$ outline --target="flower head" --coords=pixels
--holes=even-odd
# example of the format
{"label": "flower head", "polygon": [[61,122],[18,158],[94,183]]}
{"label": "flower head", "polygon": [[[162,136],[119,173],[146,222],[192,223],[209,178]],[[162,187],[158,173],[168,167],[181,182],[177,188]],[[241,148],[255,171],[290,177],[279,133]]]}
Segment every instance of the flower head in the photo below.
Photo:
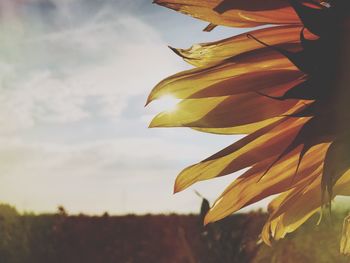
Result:
{"label": "flower head", "polygon": [[223,134],[247,134],[245,137],[203,161],[183,170],[176,179],[175,192],[183,190],[196,182],[230,174],[245,168],[249,169],[231,183],[218,199],[205,217],[205,223],[217,221],[242,208],[272,195],[279,195],[269,204],[269,216],[262,233],[262,239],[269,244],[272,238],[279,239],[297,228],[336,196],[350,194],[350,123],[349,104],[350,98],[350,48],[350,0],[321,1],[275,0],[209,0],[156,0],[155,3],[209,22],[208,31],[219,25],[238,27],[266,26],[262,29],[214,42],[195,45],[188,49],[172,49],[195,68],[171,76],[159,83],[150,94],[148,103],[168,93],[181,100],[176,111],[160,113],[151,123],[150,127],[189,127],[204,132]]}

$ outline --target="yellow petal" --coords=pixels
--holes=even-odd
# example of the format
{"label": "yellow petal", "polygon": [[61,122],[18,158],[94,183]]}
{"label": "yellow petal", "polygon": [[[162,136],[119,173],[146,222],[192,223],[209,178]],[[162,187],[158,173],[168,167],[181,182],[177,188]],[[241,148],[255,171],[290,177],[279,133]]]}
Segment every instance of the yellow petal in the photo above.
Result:
{"label": "yellow petal", "polygon": [[306,153],[296,175],[296,167],[298,162],[301,146],[283,158],[272,167],[266,175],[264,174],[270,163],[274,161],[272,157],[256,165],[234,181],[221,195],[210,210],[205,219],[205,223],[217,221],[233,213],[246,206],[259,201],[269,196],[283,192],[311,180],[315,178],[318,174],[314,172],[321,164],[329,144],[325,145],[318,145],[314,147]]}
{"label": "yellow petal", "polygon": [[[321,182],[322,166],[316,170],[318,174],[315,180],[311,184],[307,184],[303,187],[297,187],[284,196],[283,200],[271,215],[263,230],[263,235],[267,241],[271,237],[277,240],[283,238],[286,234],[294,231],[316,212],[320,210],[320,208],[323,204],[322,201],[326,202],[326,200],[322,200],[321,196]],[[338,180],[334,187],[334,191],[335,195],[350,195],[350,169]]]}
{"label": "yellow petal", "polygon": [[254,71],[227,79],[204,88],[200,90],[188,97],[189,98],[197,98],[214,97],[231,95],[248,92],[259,91],[263,91],[267,89],[272,90],[278,89],[280,92],[280,96],[285,91],[293,87],[302,82],[303,73],[296,70],[287,70],[268,70]]}
{"label": "yellow petal", "polygon": [[[271,238],[278,240],[282,238],[287,234],[294,231],[315,213],[319,210],[320,206],[320,199],[316,199],[318,194],[320,197],[320,181],[319,179],[322,173],[321,168],[314,172],[317,173],[315,177],[316,179],[308,186],[309,182],[305,183],[304,187],[299,187],[295,188],[286,195],[281,202],[281,208],[284,203],[288,203],[288,205],[283,213],[276,217],[271,217],[266,223],[263,229],[262,234],[262,238],[267,244]],[[278,207],[274,214],[279,213],[280,207]],[[304,191],[305,187],[308,190]],[[317,184],[318,188],[315,187]]]}
{"label": "yellow petal", "polygon": [[272,0],[233,0],[227,0],[223,1],[221,0],[155,0],[154,2],[158,4],[177,11],[211,23],[217,25],[221,25],[237,27],[253,27],[268,24],[298,24],[300,21],[293,9],[288,5],[288,1]]}
{"label": "yellow petal", "polygon": [[[237,95],[198,99],[187,99],[182,101],[177,105],[176,110],[163,112],[157,115],[151,122],[150,127],[184,127],[207,128],[225,128],[250,124],[263,121],[272,118],[281,116],[295,107],[298,107],[298,100],[288,100],[284,101],[276,100],[254,93],[246,93]],[[265,106],[269,104],[269,108]]]}
{"label": "yellow petal", "polygon": [[285,118],[278,122],[263,128],[247,136],[228,147],[199,163],[191,166],[182,171],[178,176],[175,183],[175,192],[180,191],[199,181],[207,180],[212,178],[229,174],[235,172],[253,165],[256,163],[281,153],[294,138],[302,126],[310,118],[302,118],[298,119],[290,118]]}
{"label": "yellow petal", "polygon": [[[207,43],[196,44],[187,49],[176,49],[172,48],[173,51],[180,56],[187,62],[197,67],[212,65],[229,58],[243,53],[262,48],[262,44],[251,38],[247,37],[247,33],[245,33],[218,41]],[[251,31],[248,33],[270,45],[276,45],[290,43],[300,43],[300,34],[301,28],[298,24],[297,26],[278,26],[272,27]],[[309,40],[312,36],[307,35]]]}
{"label": "yellow petal", "polygon": [[344,255],[349,256],[350,254],[350,216],[347,216],[344,220],[343,224],[342,235],[340,245],[340,253],[342,253]]}
{"label": "yellow petal", "polygon": [[226,128],[192,128],[198,131],[209,133],[225,135],[244,134],[249,134],[254,132],[264,127],[277,122],[283,118],[285,117],[274,117],[276,118],[272,118],[258,122],[253,123],[244,125]]}
{"label": "yellow petal", "polygon": [[[166,95],[170,95],[176,98],[189,98],[192,96],[199,97],[198,93],[206,89],[213,91],[217,88],[221,94],[232,94],[249,91],[249,89],[258,89],[251,83],[261,78],[264,73],[271,76],[275,74],[279,76],[283,75],[282,79],[277,81],[279,85],[292,77],[297,78],[300,74],[293,64],[287,58],[276,52],[268,48],[264,48],[256,50],[234,57],[216,65],[206,68],[197,68],[181,72],[165,79],[155,86],[148,98],[147,104],[156,99]],[[242,81],[249,79],[249,75],[245,74],[251,74],[252,80],[245,85]],[[270,81],[265,79],[263,87]],[[241,85],[234,85],[236,81]],[[296,48],[295,44],[293,47]]]}

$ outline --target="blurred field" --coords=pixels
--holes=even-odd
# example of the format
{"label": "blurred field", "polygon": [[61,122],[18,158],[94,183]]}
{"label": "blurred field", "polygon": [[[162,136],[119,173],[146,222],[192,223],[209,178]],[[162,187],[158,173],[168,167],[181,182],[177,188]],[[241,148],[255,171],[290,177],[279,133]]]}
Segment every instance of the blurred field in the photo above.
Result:
{"label": "blurred field", "polygon": [[100,217],[91,217],[83,215],[69,217],[62,207],[56,214],[35,216],[30,214],[22,215],[18,214],[14,208],[6,205],[0,205],[0,263],[24,263],[28,262],[39,263],[131,263],[135,262],[150,263],[214,262],[261,263],[314,263],[349,262],[349,259],[339,255],[338,249],[342,220],[345,212],[335,212],[332,219],[332,223],[324,223],[319,226],[314,225],[318,218],[314,218],[294,234],[289,235],[286,239],[276,243],[270,248],[263,244],[257,244],[258,236],[266,216],[260,212],[245,214],[237,214],[218,223],[210,225],[206,228],[202,227],[200,215],[167,215],[125,216],[119,217],[106,214]]}

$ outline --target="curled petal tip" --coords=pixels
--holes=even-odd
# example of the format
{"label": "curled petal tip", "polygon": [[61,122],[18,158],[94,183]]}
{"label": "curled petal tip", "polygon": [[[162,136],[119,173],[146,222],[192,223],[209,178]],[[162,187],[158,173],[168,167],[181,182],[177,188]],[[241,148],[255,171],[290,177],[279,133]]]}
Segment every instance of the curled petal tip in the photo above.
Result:
{"label": "curled petal tip", "polygon": [[173,52],[178,53],[177,49],[169,45],[168,44],[168,48],[172,50]]}
{"label": "curled petal tip", "polygon": [[172,47],[168,45],[168,48],[172,50],[175,54],[181,57],[182,58],[187,58],[183,56],[185,55],[181,54],[181,51],[180,53],[179,49]]}

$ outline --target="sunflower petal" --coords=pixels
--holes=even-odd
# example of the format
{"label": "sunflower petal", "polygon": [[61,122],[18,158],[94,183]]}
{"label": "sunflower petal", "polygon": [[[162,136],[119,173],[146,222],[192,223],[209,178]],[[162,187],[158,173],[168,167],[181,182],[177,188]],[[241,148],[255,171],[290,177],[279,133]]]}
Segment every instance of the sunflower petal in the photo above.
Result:
{"label": "sunflower petal", "polygon": [[[311,183],[307,181],[303,187],[295,188],[286,195],[282,195],[277,202],[281,203],[281,206],[276,209],[263,228],[262,235],[263,240],[269,245],[271,238],[278,240],[285,237],[285,235],[295,230],[320,209],[320,189],[319,180],[317,179]],[[321,173],[321,169],[317,169],[318,174],[314,177],[318,177]],[[310,188],[305,191],[302,190],[308,187]],[[287,209],[281,209],[281,207],[285,207]]]}
{"label": "sunflower petal", "polygon": [[268,89],[276,89],[277,86],[280,92],[286,91],[302,82],[301,76],[304,75],[300,72],[295,70],[287,70],[265,70],[252,72],[244,74],[224,80],[213,85],[206,87],[188,97],[191,98],[198,98],[213,97],[226,96],[245,92],[256,91],[262,91]]}
{"label": "sunflower petal", "polygon": [[[212,65],[229,58],[243,53],[262,48],[262,44],[253,39],[248,37],[246,33],[245,33],[218,41],[207,43],[196,44],[187,49],[179,49],[171,48],[174,52],[183,58],[187,62],[197,67]],[[289,43],[299,43],[300,41],[299,36],[302,29],[298,24],[297,26],[276,26],[252,31],[248,33],[256,38],[261,40],[270,45],[277,45]],[[311,36],[307,33],[306,37],[311,38]]]}
{"label": "sunflower petal", "polygon": [[279,121],[285,117],[274,117],[276,118],[272,118],[258,122],[248,124],[244,125],[226,128],[203,128],[193,127],[192,129],[203,132],[224,135],[230,135],[245,134],[249,134],[254,132],[265,127],[278,122]]}
{"label": "sunflower petal", "polygon": [[298,24],[300,21],[294,10],[290,7],[287,1],[273,0],[248,0],[234,0],[236,1],[228,0],[165,0],[154,0],[155,3],[191,16],[211,23],[217,25],[240,27],[252,27],[269,24]]}
{"label": "sunflower petal", "polygon": [[210,210],[205,219],[205,223],[217,221],[237,211],[246,206],[259,201],[269,196],[283,192],[311,180],[316,176],[319,175],[313,171],[322,164],[322,158],[325,154],[328,145],[318,145],[305,155],[297,174],[295,168],[301,151],[301,147],[295,150],[276,163],[269,173],[262,177],[269,164],[273,161],[271,158],[258,164],[236,179],[221,195]]}
{"label": "sunflower petal", "polygon": [[247,136],[228,147],[199,163],[191,166],[182,171],[178,176],[175,183],[175,193],[183,190],[196,182],[210,179],[216,177],[230,174],[253,165],[263,160],[277,155],[292,141],[304,123],[308,120],[307,118],[295,119],[286,118],[261,129]]}
{"label": "sunflower petal", "polygon": [[[243,94],[229,96],[197,99],[190,99],[184,100],[178,104],[175,110],[163,112],[157,115],[152,121],[149,127],[184,127],[207,128],[225,128],[250,124],[281,116],[291,111],[291,109],[298,107],[298,100],[291,100],[285,101],[273,100],[267,97],[254,93],[249,93]],[[269,108],[265,106],[269,104]]]}
{"label": "sunflower petal", "polygon": [[324,162],[324,168],[322,176],[322,185],[323,195],[327,190],[329,201],[333,198],[333,188],[338,179],[350,168],[350,159],[348,154],[350,149],[350,141],[344,137],[340,137],[335,140],[329,148],[326,156]]}
{"label": "sunflower petal", "polygon": [[[203,68],[197,68],[181,72],[165,79],[155,86],[148,98],[146,105],[152,101],[166,95],[170,95],[177,98],[189,98],[192,96],[198,97],[201,91],[206,89],[211,91],[214,95],[216,87],[221,94],[234,94],[240,92],[249,91],[249,89],[255,89],[251,82],[241,87],[236,85],[229,88],[236,82],[243,83],[240,79],[249,79],[248,72],[253,77],[251,81],[255,81],[265,73],[271,76],[276,74],[284,77],[280,80],[274,79],[279,85],[294,75],[295,76],[302,76],[297,71],[296,67],[286,58],[280,54],[268,48],[263,48],[245,53],[231,58],[211,67]],[[291,48],[297,48],[297,45],[292,45]],[[265,84],[270,80],[264,80]],[[261,87],[267,88],[266,84]]]}
{"label": "sunflower petal", "polygon": [[[315,213],[320,210],[320,207],[324,204],[325,200],[322,200],[321,187],[321,180],[322,166],[317,170],[318,174],[317,178],[311,184],[307,184],[303,187],[295,188],[286,195],[279,197],[284,200],[279,201],[280,205],[274,211],[265,225],[263,231],[264,241],[268,242],[271,237],[277,240],[283,238],[287,234],[294,231],[296,229]],[[344,173],[334,186],[334,195],[343,195],[350,196],[350,189],[349,185],[350,181],[350,170]]]}

